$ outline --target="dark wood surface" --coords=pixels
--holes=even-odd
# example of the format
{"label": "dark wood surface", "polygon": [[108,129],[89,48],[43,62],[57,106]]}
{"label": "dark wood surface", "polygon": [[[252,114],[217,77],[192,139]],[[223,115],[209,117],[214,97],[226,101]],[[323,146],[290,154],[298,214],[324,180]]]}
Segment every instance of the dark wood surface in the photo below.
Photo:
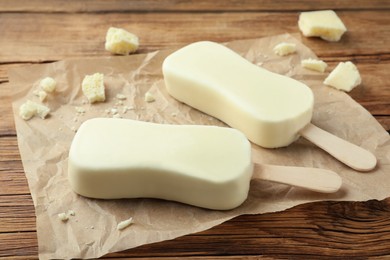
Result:
{"label": "dark wood surface", "polygon": [[[269,0],[225,1],[158,1],[154,0],[138,1],[111,0],[85,1],[1,0],[0,5],[0,259],[36,259],[38,252],[34,209],[20,158],[11,108],[10,87],[6,71],[21,65],[51,62],[72,57],[109,56],[104,49],[104,36],[109,26],[122,27],[138,35],[141,42],[139,53],[171,47],[205,39],[222,42],[233,40],[254,38],[284,33],[298,33],[297,20],[300,10],[332,9],[337,11],[349,30],[339,43],[330,43],[317,39],[302,38],[303,43],[309,47],[332,67],[340,61],[351,60],[357,64],[363,79],[363,86],[354,89],[350,95],[376,117],[386,130],[390,131],[390,87],[389,82],[390,60],[390,1],[384,0],[346,1],[273,1]],[[117,259],[155,257],[163,259],[176,257],[190,259],[218,258],[223,259],[256,258],[260,256],[267,258],[346,258],[390,257],[390,198],[382,201],[352,202],[322,202],[303,205],[278,213],[241,216],[204,232],[108,255],[104,258]]]}

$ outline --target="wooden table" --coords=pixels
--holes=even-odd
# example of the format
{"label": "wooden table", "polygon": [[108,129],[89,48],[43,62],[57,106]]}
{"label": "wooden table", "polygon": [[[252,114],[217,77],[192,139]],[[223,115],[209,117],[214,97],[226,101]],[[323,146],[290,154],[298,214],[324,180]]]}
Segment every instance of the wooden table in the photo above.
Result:
{"label": "wooden table", "polygon": [[[330,43],[317,39],[303,39],[303,43],[309,47],[333,68],[339,61],[351,60],[359,67],[364,83],[349,94],[374,115],[386,130],[390,131],[390,88],[389,84],[390,58],[390,1],[385,0],[273,1],[264,0],[222,1],[201,0],[197,1],[164,1],[146,0],[142,1],[108,0],[85,1],[1,0],[0,5],[0,224],[0,259],[36,259],[38,253],[34,209],[18,150],[16,133],[11,108],[10,87],[6,70],[22,65],[50,62],[72,57],[98,57],[111,55],[104,50],[104,36],[109,25],[125,28],[139,36],[141,43],[139,53],[175,46],[206,39],[220,42],[261,37],[284,33],[298,33],[297,20],[300,11],[322,9],[332,9],[337,11],[349,30],[339,43]],[[259,215],[241,216],[209,230],[169,241],[144,246],[123,252],[110,254],[105,258],[150,257],[177,257],[190,259],[219,258],[235,259],[243,257],[256,258],[261,255],[274,258],[303,258],[338,257],[342,258],[380,256],[390,257],[390,198],[382,201],[352,202],[322,202],[303,205],[278,213]]]}

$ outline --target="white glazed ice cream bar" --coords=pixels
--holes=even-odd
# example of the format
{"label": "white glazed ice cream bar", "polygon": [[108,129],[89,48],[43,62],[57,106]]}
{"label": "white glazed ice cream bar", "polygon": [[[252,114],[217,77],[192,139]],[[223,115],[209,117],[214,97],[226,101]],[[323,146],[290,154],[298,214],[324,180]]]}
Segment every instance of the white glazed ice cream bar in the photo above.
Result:
{"label": "white glazed ice cream bar", "polygon": [[250,144],[244,135],[236,129],[213,126],[187,125],[168,125],[144,122],[125,119],[101,118],[97,118],[85,121],[77,133],[72,143],[69,155],[68,168],[68,173],[71,186],[76,193],[87,197],[103,199],[136,198],[155,198],[175,201],[209,209],[226,210],[234,208],[242,204],[247,198],[251,177],[285,184],[318,192],[327,193],[335,192],[341,187],[342,181],[339,175],[329,170],[310,168],[264,165],[258,167],[254,176]]}
{"label": "white glazed ice cream bar", "polygon": [[177,51],[166,58],[163,64],[163,73],[167,90],[174,98],[221,120],[230,126],[243,132],[249,140],[263,147],[272,148],[287,146],[297,139],[299,131],[309,123],[312,117],[314,98],[311,89],[304,84],[291,78],[268,71],[251,63],[233,51],[217,43],[204,41],[191,44]]}
{"label": "white glazed ice cream bar", "polygon": [[215,126],[181,125],[164,125],[124,119],[102,118],[96,118],[84,122],[76,133],[70,149],[68,167],[69,180],[74,191],[86,197],[106,199],[131,198],[157,198],[176,201],[201,207],[220,210],[229,209],[239,206],[247,197],[253,167],[251,159],[251,147],[249,142],[243,134],[235,129]]}
{"label": "white glazed ice cream bar", "polygon": [[163,73],[166,87],[169,94],[178,100],[221,120],[230,126],[243,132],[251,142],[266,148],[274,148],[286,146],[293,142],[301,135],[329,153],[334,157],[352,168],[361,171],[370,171],[376,166],[376,159],[373,154],[358,146],[322,130],[310,123],[312,116],[314,99],[311,89],[303,83],[288,77],[271,72],[253,64],[225,46],[212,42],[203,41],[188,45],[169,55],[163,62]]}

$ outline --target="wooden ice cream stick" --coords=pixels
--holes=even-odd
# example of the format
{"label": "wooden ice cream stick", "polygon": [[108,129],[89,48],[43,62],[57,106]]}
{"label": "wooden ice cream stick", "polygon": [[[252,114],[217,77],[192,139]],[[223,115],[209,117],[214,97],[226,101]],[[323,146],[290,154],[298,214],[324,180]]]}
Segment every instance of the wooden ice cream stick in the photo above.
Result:
{"label": "wooden ice cream stick", "polygon": [[358,171],[369,171],[375,168],[377,161],[376,157],[369,151],[336,136],[330,133],[325,131],[318,127],[310,123],[300,131],[301,136],[305,138],[327,152],[335,158],[348,166]]}
{"label": "wooden ice cream stick", "polygon": [[269,165],[259,164],[255,164],[253,178],[260,179],[302,188],[318,192],[325,193],[331,193],[335,192],[339,190],[342,184],[342,178],[336,173],[332,171],[324,169],[316,168],[303,167],[283,166]]}

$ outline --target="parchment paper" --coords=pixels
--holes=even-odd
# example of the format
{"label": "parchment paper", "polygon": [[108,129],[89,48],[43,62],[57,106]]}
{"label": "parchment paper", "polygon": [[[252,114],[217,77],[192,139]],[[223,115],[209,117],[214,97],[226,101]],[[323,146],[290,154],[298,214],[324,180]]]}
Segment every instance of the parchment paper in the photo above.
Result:
{"label": "parchment paper", "polygon": [[[286,148],[266,149],[253,145],[253,160],[257,163],[325,168],[339,173],[343,179],[343,185],[340,191],[334,194],[321,194],[257,179],[255,171],[248,199],[238,208],[228,211],[212,211],[173,202],[150,199],[129,199],[108,201],[89,199],[76,195],[70,188],[67,178],[67,164],[68,150],[76,130],[85,119],[96,117],[111,117],[104,111],[117,107],[121,117],[168,124],[188,124],[225,125],[219,121],[176,101],[168,95],[165,89],[161,72],[162,61],[173,49],[125,57],[114,56],[98,58],[73,59],[47,64],[24,67],[12,70],[9,74],[14,93],[13,105],[19,148],[37,216],[37,227],[40,258],[96,258],[108,253],[127,249],[149,243],[161,241],[208,229],[241,214],[256,214],[281,211],[302,203],[324,200],[362,201],[372,199],[384,199],[390,195],[390,139],[388,134],[370,114],[346,94],[323,85],[326,74],[302,69],[299,62],[307,57],[316,58],[314,53],[291,35],[286,34],[267,38],[229,42],[228,46],[252,62],[267,69],[302,81],[313,89],[315,96],[315,109],[312,122],[327,131],[372,151],[378,158],[378,167],[370,173],[359,173],[343,165],[321,150],[302,138]],[[50,117],[44,120],[37,118],[27,121],[22,120],[18,115],[19,106],[28,99],[40,102],[33,94],[40,80],[51,75],[58,83],[57,91],[44,102],[52,111]],[[105,74],[107,101],[91,105],[85,102],[80,85],[84,76],[97,72]],[[297,43],[297,54],[281,57],[273,55],[272,47],[283,41]],[[133,216],[134,224],[121,232],[116,229],[117,223]],[[56,214],[73,209],[77,213],[64,224]],[[145,103],[143,94],[149,90],[157,100],[152,103]],[[116,93],[124,94],[127,98],[123,105],[117,104]],[[81,115],[76,113],[75,107],[83,107],[87,111]],[[132,107],[124,114],[123,106]],[[359,88],[365,88],[364,82]]]}

